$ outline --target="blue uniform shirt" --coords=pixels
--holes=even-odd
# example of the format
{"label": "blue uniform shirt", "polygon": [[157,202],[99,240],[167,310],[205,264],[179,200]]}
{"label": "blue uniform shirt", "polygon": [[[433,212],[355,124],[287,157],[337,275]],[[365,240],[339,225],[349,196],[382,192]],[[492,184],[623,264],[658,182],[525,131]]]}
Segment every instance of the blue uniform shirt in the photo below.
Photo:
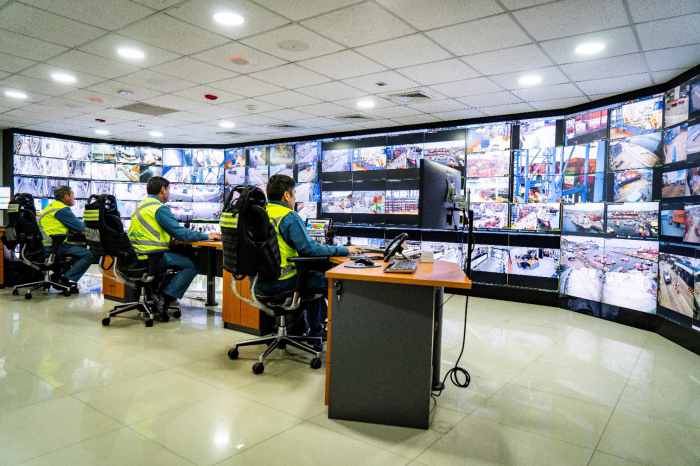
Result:
{"label": "blue uniform shirt", "polygon": [[[157,222],[170,236],[179,241],[186,242],[192,242],[207,240],[209,235],[191,230],[190,230],[180,225],[174,217],[169,207],[163,204],[162,206],[157,209],[155,216]],[[162,203],[161,199],[154,195],[149,195],[148,197],[158,200]]]}
{"label": "blue uniform shirt", "polygon": [[[340,246],[336,246],[322,245],[318,243],[309,235],[303,220],[294,210],[292,212],[284,216],[279,225],[280,234],[286,243],[295,249],[301,257],[334,256],[345,256],[349,254],[348,248]],[[269,201],[269,203],[289,207],[280,201]]]}
{"label": "blue uniform shirt", "polygon": [[75,216],[70,207],[65,207],[60,210],[55,214],[55,218],[59,221],[71,231],[84,232],[85,228],[85,224]]}

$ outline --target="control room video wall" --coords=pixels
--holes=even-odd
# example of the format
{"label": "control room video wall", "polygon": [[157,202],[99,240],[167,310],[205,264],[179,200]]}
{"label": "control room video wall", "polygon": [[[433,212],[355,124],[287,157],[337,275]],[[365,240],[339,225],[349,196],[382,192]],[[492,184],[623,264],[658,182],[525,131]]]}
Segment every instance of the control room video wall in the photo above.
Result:
{"label": "control room video wall", "polygon": [[528,120],[507,120],[493,123],[271,145],[217,149],[134,147],[14,134],[14,191],[34,194],[38,210],[50,203],[55,186],[69,183],[79,199],[73,210],[79,217],[90,194],[109,193],[116,195],[126,227],[137,202],[145,196],[145,183],[151,176],[162,175],[173,183],[169,205],[180,222],[205,232],[217,229],[225,195],[237,184],[253,184],[264,189],[271,175],[283,173],[296,180],[296,211],[304,218],[332,218],[338,227],[335,243],[380,246],[400,232],[407,231],[411,248],[435,251],[437,258],[464,263],[466,238],[459,230],[425,228],[423,221],[428,195],[446,190],[446,186],[421,186],[421,165],[427,162],[458,170],[462,178],[461,189],[469,191],[474,220],[476,246],[472,255],[472,280],[477,283],[548,290],[567,297],[663,315],[683,325],[700,329],[700,222],[700,75],[662,93],[575,114]]}

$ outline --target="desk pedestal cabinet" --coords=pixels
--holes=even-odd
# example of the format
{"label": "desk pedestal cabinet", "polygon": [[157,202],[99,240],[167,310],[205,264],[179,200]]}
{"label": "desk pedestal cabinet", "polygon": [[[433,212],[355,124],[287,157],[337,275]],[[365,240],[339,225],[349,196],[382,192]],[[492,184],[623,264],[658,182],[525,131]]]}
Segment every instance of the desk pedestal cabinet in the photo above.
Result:
{"label": "desk pedestal cabinet", "polygon": [[233,280],[233,276],[229,272],[223,271],[223,292],[222,319],[226,328],[260,336],[268,334],[272,331],[272,318],[260,310],[241,300],[234,294],[231,285],[233,281],[239,294],[244,297],[250,299],[250,291],[249,293],[250,282],[247,278],[240,281]]}

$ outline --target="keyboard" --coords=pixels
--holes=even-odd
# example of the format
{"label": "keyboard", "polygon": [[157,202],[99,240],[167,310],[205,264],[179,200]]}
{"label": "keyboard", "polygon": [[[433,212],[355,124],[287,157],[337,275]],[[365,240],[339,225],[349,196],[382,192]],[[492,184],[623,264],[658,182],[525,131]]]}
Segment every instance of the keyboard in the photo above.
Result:
{"label": "keyboard", "polygon": [[415,273],[417,267],[419,263],[416,261],[395,261],[388,266],[383,270],[384,272],[399,273]]}

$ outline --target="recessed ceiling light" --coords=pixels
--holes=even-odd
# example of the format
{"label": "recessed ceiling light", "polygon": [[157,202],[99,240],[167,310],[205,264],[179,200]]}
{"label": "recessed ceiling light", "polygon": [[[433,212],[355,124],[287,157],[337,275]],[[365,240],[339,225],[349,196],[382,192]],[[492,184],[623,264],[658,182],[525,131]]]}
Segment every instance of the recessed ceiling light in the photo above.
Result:
{"label": "recessed ceiling light", "polygon": [[226,121],[221,121],[219,124],[220,127],[225,128],[232,128],[236,125],[232,122]]}
{"label": "recessed ceiling light", "polygon": [[89,101],[99,103],[104,103],[104,100],[100,98],[95,97],[91,97],[90,96]]}
{"label": "recessed ceiling light", "polygon": [[246,65],[250,64],[250,60],[242,57],[232,57],[231,59],[230,57],[230,62],[237,65]]}
{"label": "recessed ceiling light", "polygon": [[137,59],[141,59],[145,57],[145,54],[139,50],[126,48],[122,48],[117,50],[118,54],[126,58]]}
{"label": "recessed ceiling light", "polygon": [[372,108],[375,106],[375,102],[370,100],[362,100],[357,103],[358,108],[367,109]]}
{"label": "recessed ceiling light", "polygon": [[223,25],[228,26],[234,26],[242,24],[244,22],[244,18],[237,14],[229,12],[221,12],[213,15],[213,19],[217,22]]}
{"label": "recessed ceiling light", "polygon": [[21,92],[15,91],[7,91],[6,90],[5,95],[12,98],[22,99],[26,99],[27,97],[27,95]]}
{"label": "recessed ceiling light", "polygon": [[132,96],[134,95],[133,91],[125,90],[119,90],[117,93],[120,95],[128,96]]}
{"label": "recessed ceiling light", "polygon": [[542,80],[542,78],[538,76],[525,76],[521,78],[520,78],[518,82],[522,85],[534,85],[540,83]]}
{"label": "recessed ceiling light", "polygon": [[162,137],[163,135],[163,133],[155,131],[154,132],[150,132],[150,135],[153,137]]}
{"label": "recessed ceiling light", "polygon": [[67,83],[71,83],[76,82],[76,78],[73,76],[67,74],[59,73],[55,73],[50,76],[55,80],[61,82]]}
{"label": "recessed ceiling light", "polygon": [[575,52],[581,55],[589,55],[597,53],[605,49],[605,45],[602,43],[590,43],[584,44],[576,47]]}
{"label": "recessed ceiling light", "polygon": [[110,134],[109,131],[105,130],[97,129],[99,130],[95,130],[95,133],[101,135],[108,135]]}

